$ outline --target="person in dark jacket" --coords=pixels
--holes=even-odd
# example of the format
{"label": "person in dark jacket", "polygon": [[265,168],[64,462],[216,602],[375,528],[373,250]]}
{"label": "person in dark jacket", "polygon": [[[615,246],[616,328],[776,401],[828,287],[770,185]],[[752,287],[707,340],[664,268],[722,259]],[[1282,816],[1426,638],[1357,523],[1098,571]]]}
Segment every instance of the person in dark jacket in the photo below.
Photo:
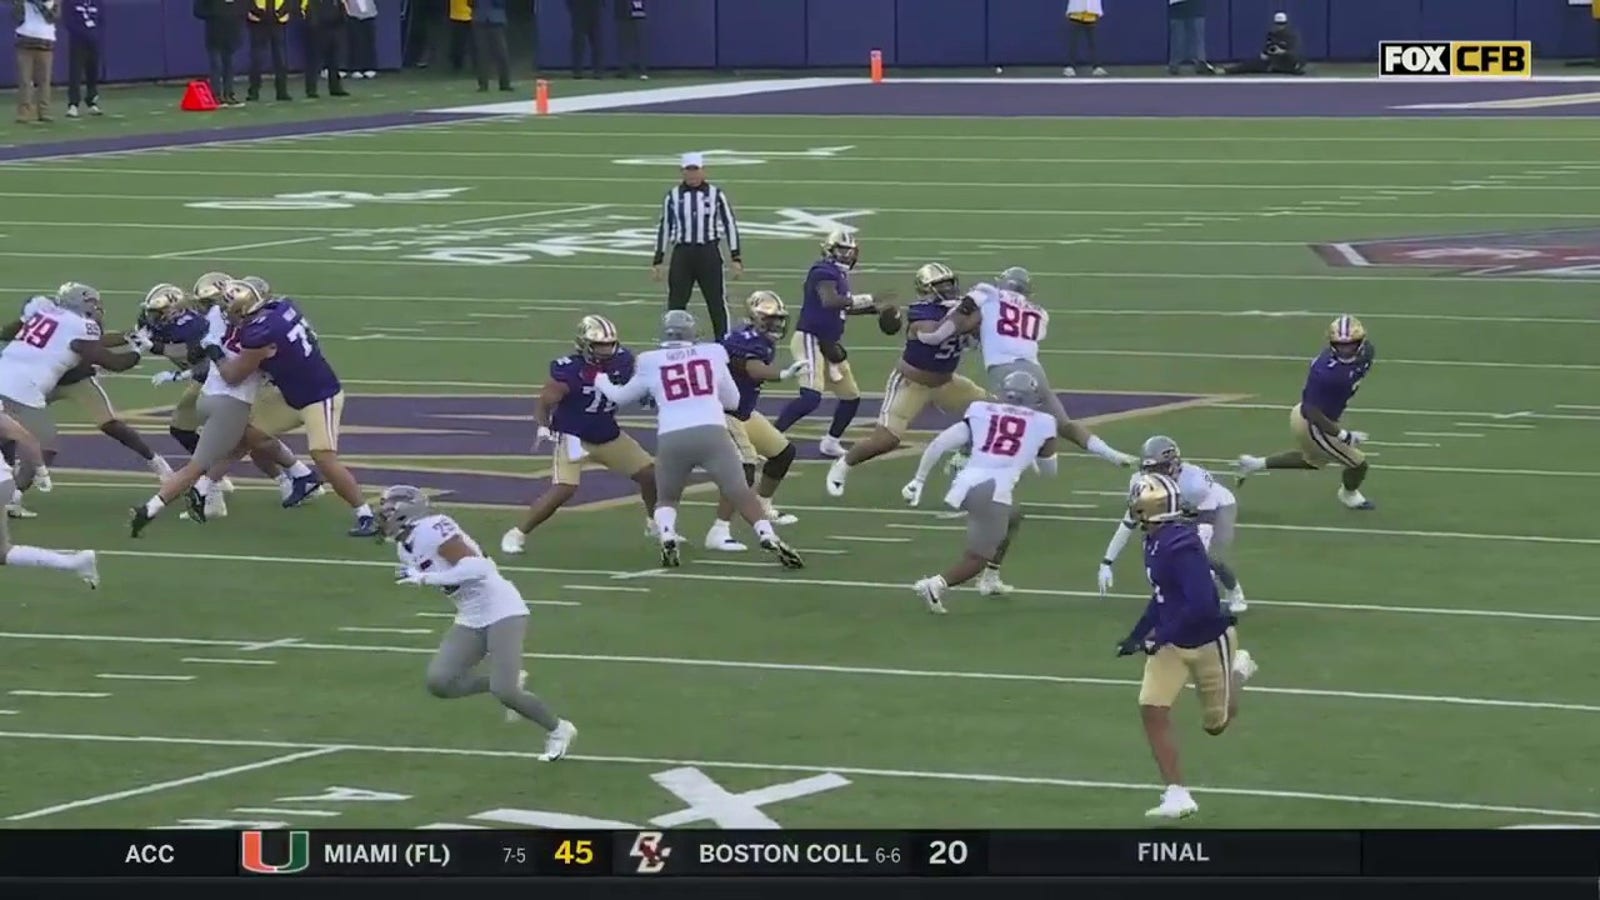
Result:
{"label": "person in dark jacket", "polygon": [[617,78],[626,78],[631,73],[641,80],[647,80],[644,46],[644,34],[646,15],[646,0],[614,0],[614,10],[617,27],[618,58]]}
{"label": "person in dark jacket", "polygon": [[509,59],[506,35],[507,17],[506,0],[472,0],[472,25],[476,49],[476,70],[479,92],[487,91],[490,65],[495,67],[500,91],[513,91],[510,78]]}
{"label": "person in dark jacket", "polygon": [[280,101],[292,100],[288,87],[288,73],[285,38],[285,31],[291,12],[291,0],[251,0],[246,16],[250,44],[247,100],[254,102],[260,99],[264,59],[269,53],[273,71],[276,99]]}
{"label": "person in dark jacket", "polygon": [[343,88],[340,67],[347,13],[341,0],[301,0],[301,13],[306,25],[305,97],[318,98],[319,76],[325,68],[328,78],[328,93],[332,96],[347,96],[348,92]]}
{"label": "person in dark jacket", "polygon": [[86,106],[89,114],[97,116],[103,114],[98,103],[99,96],[100,52],[104,26],[101,0],[68,0],[63,11],[68,40],[68,108],[66,114],[69,118],[79,117],[81,106]]}
{"label": "person in dark jacket", "polygon": [[570,47],[573,78],[582,78],[582,60],[585,47],[589,50],[594,78],[600,78],[602,69],[600,40],[601,28],[601,0],[567,0],[571,23],[571,40]]}
{"label": "person in dark jacket", "polygon": [[233,84],[234,68],[233,58],[240,45],[242,25],[248,0],[194,0],[193,15],[205,23],[205,44],[208,60],[212,93],[222,106],[237,107],[243,104],[235,97]]}
{"label": "person in dark jacket", "polygon": [[1205,41],[1206,27],[1206,0],[1168,0],[1169,44],[1168,74],[1177,76],[1183,63],[1192,63],[1195,74],[1215,74],[1216,70],[1207,60]]}
{"label": "person in dark jacket", "polygon": [[1281,74],[1300,75],[1305,73],[1306,64],[1299,35],[1290,24],[1286,13],[1280,11],[1274,15],[1273,25],[1267,33],[1261,53],[1253,60],[1246,60],[1229,65],[1224,71],[1228,74]]}

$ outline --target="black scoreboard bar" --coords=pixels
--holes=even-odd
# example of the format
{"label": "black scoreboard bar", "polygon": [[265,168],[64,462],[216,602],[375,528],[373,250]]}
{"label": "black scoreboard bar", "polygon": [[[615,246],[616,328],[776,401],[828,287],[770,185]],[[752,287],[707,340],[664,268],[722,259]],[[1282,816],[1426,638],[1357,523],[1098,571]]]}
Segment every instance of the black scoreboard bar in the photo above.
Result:
{"label": "black scoreboard bar", "polygon": [[1600,830],[1414,831],[1183,831],[490,831],[8,831],[0,832],[0,879],[175,877],[561,877],[785,876],[794,877],[1047,877],[1512,878],[1600,879]]}

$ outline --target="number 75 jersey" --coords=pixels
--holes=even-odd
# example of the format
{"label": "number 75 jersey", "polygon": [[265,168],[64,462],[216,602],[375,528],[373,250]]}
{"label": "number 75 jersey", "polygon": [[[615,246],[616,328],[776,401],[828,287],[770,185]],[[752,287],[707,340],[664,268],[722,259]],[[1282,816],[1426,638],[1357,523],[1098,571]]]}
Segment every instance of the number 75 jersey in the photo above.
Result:
{"label": "number 75 jersey", "polygon": [[956,476],[945,499],[947,504],[958,509],[971,489],[985,482],[993,482],[995,503],[1012,503],[1012,490],[1024,472],[1030,468],[1046,442],[1056,436],[1057,422],[1052,414],[1038,410],[979,400],[968,407],[964,418],[971,435],[972,446],[969,461]]}
{"label": "number 75 jersey", "polygon": [[985,283],[978,283],[968,293],[977,304],[981,318],[979,332],[983,363],[987,369],[1020,360],[1038,361],[1040,344],[1047,332],[1048,312],[1023,295]]}

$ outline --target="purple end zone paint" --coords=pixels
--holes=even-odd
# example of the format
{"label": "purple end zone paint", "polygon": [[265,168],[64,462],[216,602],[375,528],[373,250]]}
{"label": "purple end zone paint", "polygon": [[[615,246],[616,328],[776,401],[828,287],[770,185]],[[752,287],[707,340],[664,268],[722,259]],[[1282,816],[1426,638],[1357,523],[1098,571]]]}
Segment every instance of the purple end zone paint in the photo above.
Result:
{"label": "purple end zone paint", "polygon": [[[914,80],[685,101],[608,109],[606,113],[638,112],[709,115],[730,114],[977,116],[1268,117],[1428,116],[1592,116],[1600,111],[1600,85],[1593,82],[1484,81],[1412,82],[1249,82],[1248,75],[1177,84],[1162,81],[1101,83],[1062,80],[1061,84],[1009,83],[1000,78],[991,83],[919,83]],[[1583,104],[1519,109],[1402,109],[1408,105],[1491,101],[1567,94],[1597,96]]]}
{"label": "purple end zone paint", "polygon": [[[343,416],[340,452],[347,456],[442,457],[502,456],[528,458],[528,469],[546,464],[548,451],[535,457],[528,452],[533,439],[532,400],[513,396],[386,396],[348,396]],[[458,472],[446,473],[407,469],[402,458],[390,466],[352,466],[357,478],[366,486],[406,483],[444,493],[447,501],[512,506],[524,505],[545,489],[550,479],[487,471],[473,472],[471,459],[462,458]],[[143,461],[104,435],[61,435],[57,464],[60,468],[143,472]],[[1185,394],[1110,394],[1064,392],[1060,394],[1068,413],[1079,419],[1139,411],[1203,398]],[[585,470],[577,499],[579,504],[634,496],[637,487],[627,478],[602,470]],[[646,417],[628,418],[624,428],[648,450],[654,451],[654,421]],[[955,420],[932,407],[912,423],[916,431],[936,431]],[[157,451],[182,460],[184,452],[167,437],[146,426]],[[865,397],[857,422],[868,423],[876,416],[882,400]],[[801,459],[820,459],[815,439],[797,442]],[[787,397],[762,399],[760,409],[775,418]],[[287,441],[303,457],[305,452],[303,436],[293,435]],[[238,475],[259,475],[246,463],[235,469]],[[362,427],[395,430],[390,433],[359,433]],[[820,410],[823,419],[831,409]]]}

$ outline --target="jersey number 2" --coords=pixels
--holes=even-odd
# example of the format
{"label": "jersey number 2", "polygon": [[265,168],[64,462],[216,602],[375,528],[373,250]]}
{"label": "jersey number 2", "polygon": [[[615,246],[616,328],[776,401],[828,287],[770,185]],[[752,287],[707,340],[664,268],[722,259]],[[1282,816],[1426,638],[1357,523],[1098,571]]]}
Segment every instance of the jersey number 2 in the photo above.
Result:
{"label": "jersey number 2", "polygon": [[1027,425],[1026,420],[1015,416],[1004,415],[990,418],[985,440],[981,448],[982,452],[1004,457],[1014,457],[1020,452]]}
{"label": "jersey number 2", "polygon": [[22,330],[18,333],[17,338],[30,346],[37,348],[45,348],[59,327],[58,320],[35,314],[25,324]]}
{"label": "jersey number 2", "polygon": [[1030,341],[1038,341],[1041,333],[1043,318],[1039,312],[1023,308],[1010,303],[1002,303],[999,308],[1000,313],[996,326],[997,333],[1005,337],[1018,338]]}
{"label": "jersey number 2", "polygon": [[695,359],[683,364],[675,364],[662,367],[660,371],[665,398],[669,401],[681,400],[692,397],[712,396],[717,388],[711,361],[704,359]]}

